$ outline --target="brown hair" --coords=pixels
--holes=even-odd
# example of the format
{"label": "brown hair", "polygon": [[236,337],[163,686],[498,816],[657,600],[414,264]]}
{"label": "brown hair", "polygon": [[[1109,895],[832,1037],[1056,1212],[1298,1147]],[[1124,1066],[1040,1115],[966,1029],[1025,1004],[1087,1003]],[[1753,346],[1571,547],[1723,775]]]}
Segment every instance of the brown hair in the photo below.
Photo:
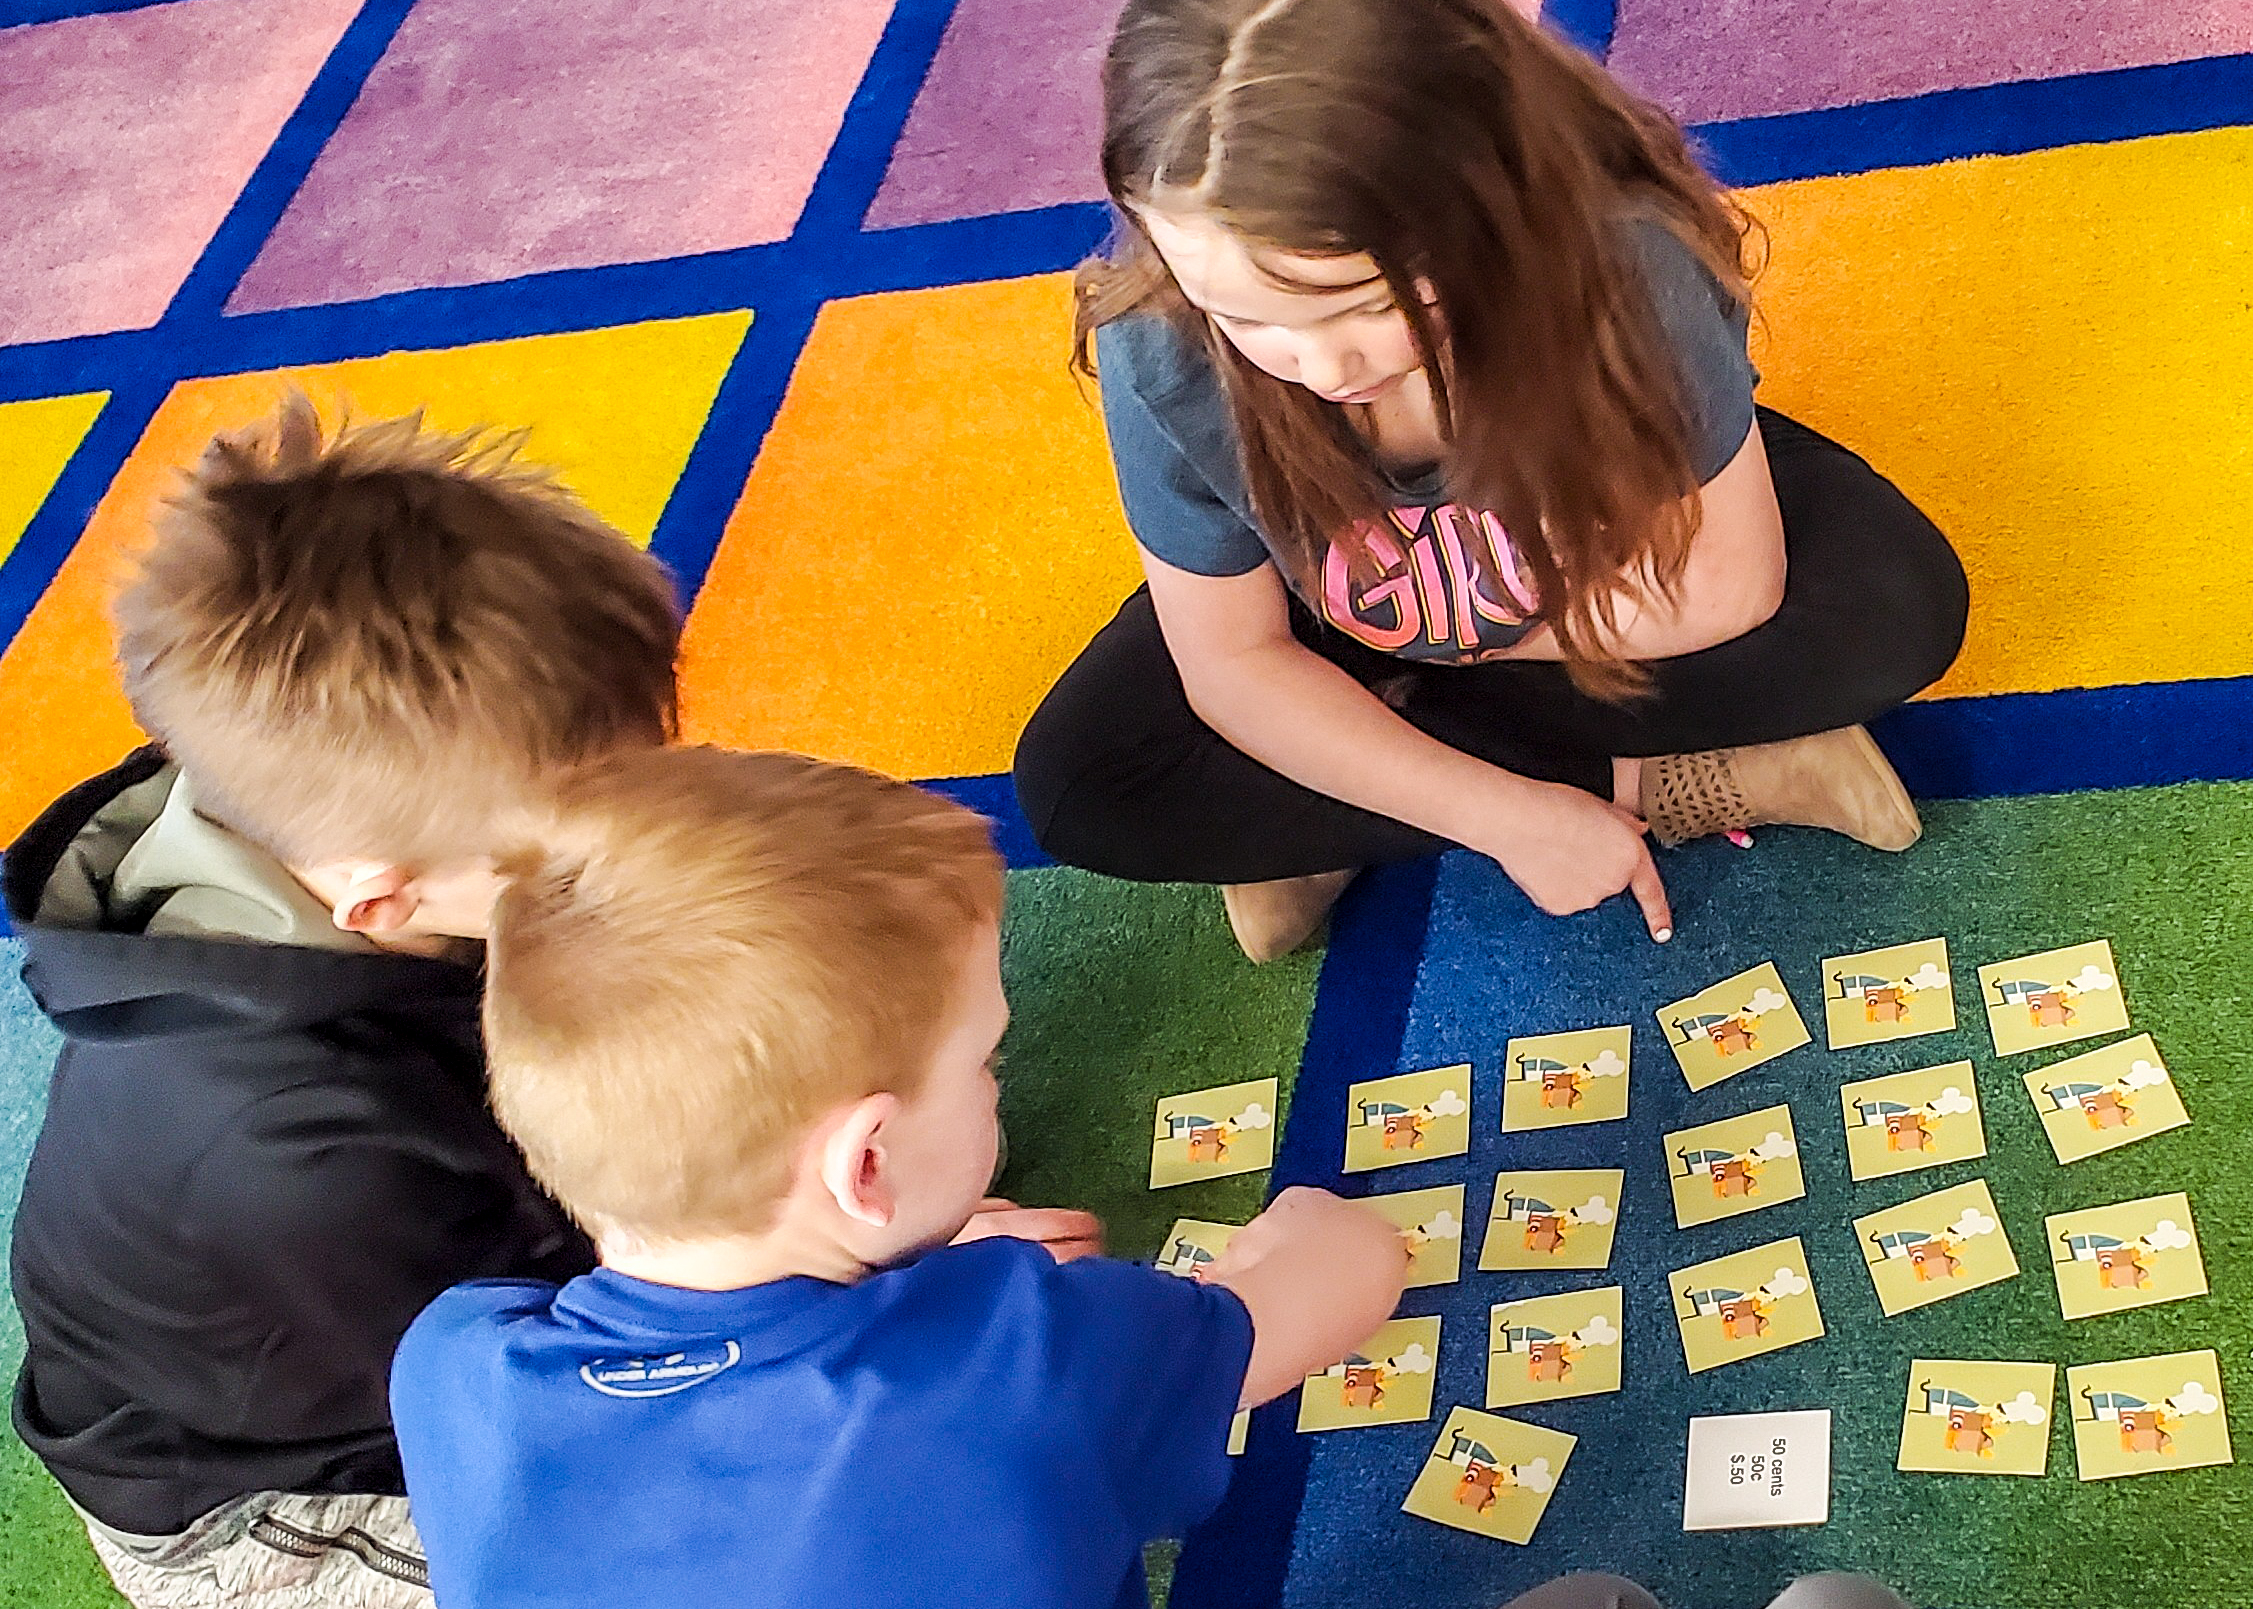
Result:
{"label": "brown hair", "polygon": [[544,773],[621,745],[662,743],[675,732],[679,609],[666,572],[538,469],[516,460],[519,437],[429,432],[418,415],[342,427],[326,439],[312,404],[293,394],[262,425],[215,441],[160,517],[155,538],[115,605],[125,688],[139,722],[195,780],[202,809],[296,864],[363,856],[423,869],[497,851],[505,815],[536,790]]}
{"label": "brown hair", "polygon": [[1677,124],[1499,0],[1129,0],[1104,65],[1103,173],[1127,225],[1112,257],[1079,270],[1075,364],[1092,373],[1092,332],[1130,311],[1163,313],[1208,351],[1230,398],[1255,511],[1292,578],[1309,594],[1332,542],[1363,572],[1376,568],[1360,533],[1386,510],[1385,486],[1342,409],[1254,367],[1186,303],[1140,224],[1138,209],[1195,209],[1255,244],[1297,255],[1370,255],[1413,331],[1447,437],[1449,495],[1499,515],[1512,536],[1577,683],[1619,697],[1646,679],[1604,648],[1620,585],[1646,574],[1664,591],[1679,583],[1697,518],[1686,399],[1623,228],[1628,216],[1649,216],[1680,237],[1732,291],[1742,294],[1745,218],[1698,167]]}
{"label": "brown hair", "polygon": [[492,920],[485,1016],[493,1106],[543,1184],[583,1222],[662,1240],[762,1229],[787,1191],[793,1152],[808,1126],[833,1107],[882,1090],[912,1096],[924,1076],[960,984],[969,935],[999,914],[1003,873],[984,821],[966,809],[895,780],[794,755],[680,748],[617,754],[566,779],[536,849],[514,864]]}

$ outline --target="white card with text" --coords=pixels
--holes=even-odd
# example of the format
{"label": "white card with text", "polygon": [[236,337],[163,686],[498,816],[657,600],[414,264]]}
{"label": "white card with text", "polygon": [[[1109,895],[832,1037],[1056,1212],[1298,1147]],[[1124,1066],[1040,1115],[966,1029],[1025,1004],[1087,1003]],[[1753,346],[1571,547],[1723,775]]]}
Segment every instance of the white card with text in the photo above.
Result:
{"label": "white card with text", "polygon": [[1691,1418],[1689,1427],[1684,1529],[1690,1531],[1813,1525],[1827,1522],[1830,1490],[1831,1412],[1827,1410]]}

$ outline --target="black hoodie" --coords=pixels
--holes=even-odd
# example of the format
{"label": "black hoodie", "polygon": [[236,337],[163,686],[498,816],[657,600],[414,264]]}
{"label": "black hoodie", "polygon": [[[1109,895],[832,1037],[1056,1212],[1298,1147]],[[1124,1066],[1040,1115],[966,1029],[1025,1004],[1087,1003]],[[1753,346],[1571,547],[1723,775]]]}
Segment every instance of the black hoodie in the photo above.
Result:
{"label": "black hoodie", "polygon": [[58,800],[6,854],[4,891],[32,995],[65,1037],[15,1225],[10,1271],[27,1338],[14,1427],[81,1507],[116,1530],[170,1536],[221,1503],[252,1492],[403,1493],[386,1400],[395,1342],[429,1299],[459,1280],[498,1275],[565,1281],[593,1266],[591,1247],[533,1181],[486,1108],[475,971],[443,960],[137,931],[111,913],[95,928],[39,920],[43,893],[94,816],[166,765],[146,749]]}

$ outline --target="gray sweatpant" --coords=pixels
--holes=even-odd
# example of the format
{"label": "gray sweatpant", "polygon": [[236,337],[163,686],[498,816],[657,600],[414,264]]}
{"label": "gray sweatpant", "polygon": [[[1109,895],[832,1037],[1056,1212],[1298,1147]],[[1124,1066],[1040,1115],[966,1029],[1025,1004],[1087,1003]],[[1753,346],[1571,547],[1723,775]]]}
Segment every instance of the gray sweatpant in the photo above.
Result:
{"label": "gray sweatpant", "polygon": [[[1557,1578],[1509,1602],[1503,1609],[1663,1609],[1658,1600],[1634,1582],[1611,1575],[1588,1573]],[[1870,1577],[1841,1573],[1825,1573],[1800,1578],[1769,1604],[1767,1609],[1909,1609],[1903,1600]]]}
{"label": "gray sweatpant", "polygon": [[122,1596],[137,1609],[433,1609],[427,1570],[405,1498],[393,1496],[318,1496],[262,1492],[222,1506],[176,1537],[126,1536],[83,1514],[94,1548]]}

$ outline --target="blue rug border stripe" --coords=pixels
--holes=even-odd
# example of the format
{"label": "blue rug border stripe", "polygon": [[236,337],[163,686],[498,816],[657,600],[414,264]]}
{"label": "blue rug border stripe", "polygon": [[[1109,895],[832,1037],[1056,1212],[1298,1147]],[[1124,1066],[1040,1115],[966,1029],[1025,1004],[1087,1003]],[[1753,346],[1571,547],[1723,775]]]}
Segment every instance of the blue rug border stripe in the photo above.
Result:
{"label": "blue rug border stripe", "polygon": [[206,331],[257,256],[411,11],[416,0],[368,0],[346,28],[254,169],[169,304],[159,325],[192,325]]}
{"label": "blue rug border stripe", "polygon": [[0,29],[5,29],[148,9],[178,0],[0,0]]}
{"label": "blue rug border stripe", "polygon": [[1618,0],[1546,0],[1541,9],[1541,20],[1571,40],[1600,62],[1607,59],[1616,32]]}
{"label": "blue rug border stripe", "polygon": [[859,237],[859,224],[889,168],[891,154],[957,7],[957,0],[901,0],[887,21],[787,242],[769,259],[792,270],[775,294],[746,294],[752,325],[732,360],[652,534],[651,550],[673,572],[685,609],[692,607],[820,313],[834,289],[814,283],[840,243]]}
{"label": "blue rug border stripe", "polygon": [[665,564],[675,581],[684,614],[691,609],[781,403],[818,311],[819,303],[793,302],[753,309],[751,324],[726,370],[681,473],[668,496],[652,533],[649,551]]}
{"label": "blue rug border stripe", "polygon": [[826,242],[856,236],[889,168],[892,153],[957,9],[958,0],[898,0],[851,97],[841,125],[791,234],[793,245],[806,237]]}
{"label": "blue rug border stripe", "polygon": [[106,375],[156,370],[185,379],[592,329],[765,306],[778,299],[813,296],[835,301],[888,291],[930,289],[1056,272],[1073,267],[1101,243],[1110,224],[1108,204],[1092,201],[849,234],[808,245],[797,238],[684,257],[557,270],[471,285],[422,287],[355,301],[229,314],[210,325],[114,331],[0,348],[0,403],[101,388]]}
{"label": "blue rug border stripe", "polygon": [[1018,803],[1010,774],[1003,773],[926,781],[921,785],[987,817],[993,828],[995,844],[1010,869],[1019,870],[1050,866],[1056,863],[1038,845]]}
{"label": "blue rug border stripe", "polygon": [[[1912,792],[1925,798],[1971,798],[2143,787],[2253,778],[2253,676],[2245,676],[1935,700],[1905,705],[1880,718],[1872,728]],[[2054,733],[2071,733],[2071,742],[2057,741]]]}
{"label": "blue rug border stripe", "polygon": [[[1440,870],[1436,857],[1375,869],[1357,882],[1336,910],[1290,1109],[1270,1176],[1270,1196],[1294,1184],[1334,1184],[1344,1141],[1344,1090],[1350,1082],[1396,1065],[1404,1037]],[[1171,1609],[1271,1609],[1280,1603],[1311,1456],[1311,1442],[1295,1430],[1296,1393],[1253,1413],[1247,1444],[1220,1509],[1187,1539],[1174,1575]]]}
{"label": "blue rug border stripe", "polygon": [[1744,186],[1930,165],[1980,156],[2020,155],[2042,150],[2213,130],[2253,123],[2253,54],[2237,54],[2051,78],[1937,91],[1917,96],[1690,126],[1689,133],[1717,175],[1731,185]]}

